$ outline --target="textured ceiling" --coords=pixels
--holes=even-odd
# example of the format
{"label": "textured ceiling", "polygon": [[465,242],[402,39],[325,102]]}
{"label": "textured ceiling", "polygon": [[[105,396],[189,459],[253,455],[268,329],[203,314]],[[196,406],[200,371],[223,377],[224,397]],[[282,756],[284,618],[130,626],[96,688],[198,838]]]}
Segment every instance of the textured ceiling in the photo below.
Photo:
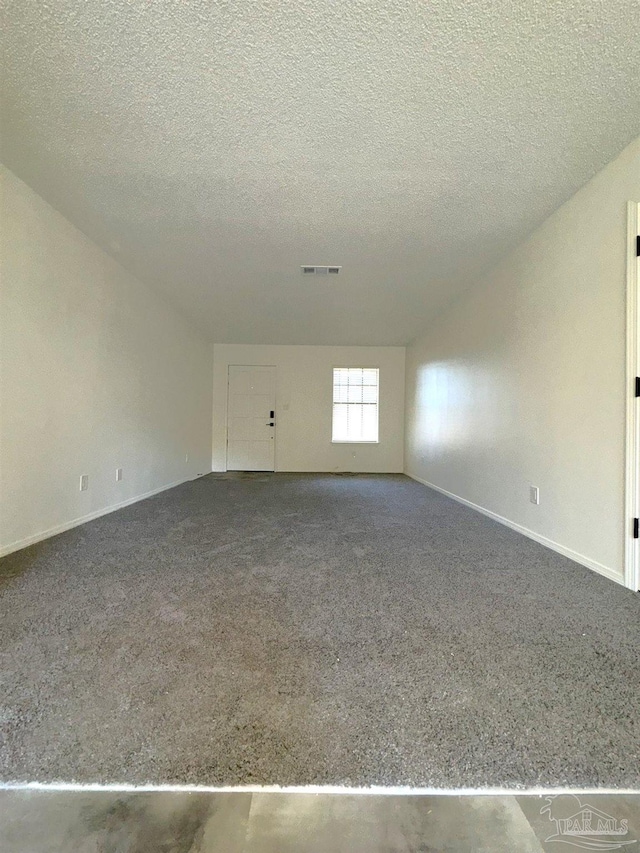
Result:
{"label": "textured ceiling", "polygon": [[[161,0],[4,0],[4,163],[139,277],[162,289],[219,342],[402,344],[413,338],[481,270],[511,248],[640,133],[640,20],[638,0],[296,0]],[[340,277],[301,277],[300,264],[342,264]]]}

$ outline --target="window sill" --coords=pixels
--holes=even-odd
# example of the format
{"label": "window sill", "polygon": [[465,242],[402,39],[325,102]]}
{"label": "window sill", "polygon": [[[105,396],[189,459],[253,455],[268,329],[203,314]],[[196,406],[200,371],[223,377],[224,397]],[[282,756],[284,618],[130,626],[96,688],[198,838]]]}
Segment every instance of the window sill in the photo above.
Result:
{"label": "window sill", "polygon": [[364,440],[332,440],[331,444],[380,444],[379,440],[372,441]]}

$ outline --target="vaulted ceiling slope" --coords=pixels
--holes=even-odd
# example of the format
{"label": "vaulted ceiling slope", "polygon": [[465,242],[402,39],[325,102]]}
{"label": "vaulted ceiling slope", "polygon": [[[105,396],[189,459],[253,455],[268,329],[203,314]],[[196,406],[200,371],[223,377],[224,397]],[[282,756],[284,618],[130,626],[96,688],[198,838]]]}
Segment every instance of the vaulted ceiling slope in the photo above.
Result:
{"label": "vaulted ceiling slope", "polygon": [[[640,17],[635,0],[197,0],[4,0],[4,161],[13,171],[140,278],[162,289],[218,342],[324,344],[403,344],[415,336],[478,273],[515,245],[640,133]],[[341,264],[340,276],[302,277],[300,264]]]}

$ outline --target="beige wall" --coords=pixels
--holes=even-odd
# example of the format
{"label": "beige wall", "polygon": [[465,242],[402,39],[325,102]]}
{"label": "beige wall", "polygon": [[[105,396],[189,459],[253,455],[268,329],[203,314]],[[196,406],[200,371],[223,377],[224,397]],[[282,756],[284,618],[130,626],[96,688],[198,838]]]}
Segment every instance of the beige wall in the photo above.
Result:
{"label": "beige wall", "polygon": [[[626,202],[640,199],[640,143],[639,139],[545,222],[529,239],[477,282],[407,349],[406,472],[503,518],[609,576],[623,579],[623,478],[624,474]],[[540,487],[540,506],[529,503],[529,484]]]}
{"label": "beige wall", "polygon": [[[220,344],[214,347],[213,436],[213,470],[222,471],[226,469],[226,416],[228,364],[271,365],[277,366],[276,435],[276,471],[311,471],[402,472],[403,466],[404,396],[404,368],[405,350],[401,347],[274,346]],[[331,444],[332,406],[332,368],[340,366],[378,367],[380,372],[379,444]]]}
{"label": "beige wall", "polygon": [[[0,331],[0,550],[6,552],[118,505],[210,470],[212,347],[158,295],[135,279],[9,171],[3,169],[1,326]],[[79,475],[89,474],[89,491],[79,492]],[[115,482],[115,468],[123,468],[123,481]]]}

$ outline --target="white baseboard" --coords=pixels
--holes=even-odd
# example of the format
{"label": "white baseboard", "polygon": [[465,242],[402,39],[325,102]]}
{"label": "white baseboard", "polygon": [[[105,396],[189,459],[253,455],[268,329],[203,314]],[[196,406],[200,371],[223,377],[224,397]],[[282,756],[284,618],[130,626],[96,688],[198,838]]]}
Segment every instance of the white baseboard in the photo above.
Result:
{"label": "white baseboard", "polygon": [[7,545],[0,548],[0,558],[17,551],[100,517],[111,513],[170,489],[196,478],[192,477],[187,477],[125,500],[116,504],[97,510],[85,515]]}
{"label": "white baseboard", "polygon": [[525,527],[481,506],[467,500],[409,472],[405,472],[406,476],[490,518],[580,564],[624,586],[624,579],[623,575],[606,566]]}

